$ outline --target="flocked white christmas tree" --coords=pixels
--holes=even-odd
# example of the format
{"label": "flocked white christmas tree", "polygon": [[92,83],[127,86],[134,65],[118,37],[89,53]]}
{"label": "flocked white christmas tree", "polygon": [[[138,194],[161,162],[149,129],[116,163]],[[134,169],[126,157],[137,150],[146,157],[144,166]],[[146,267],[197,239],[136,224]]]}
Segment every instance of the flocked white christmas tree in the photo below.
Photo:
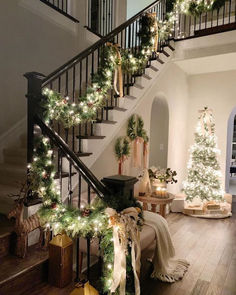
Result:
{"label": "flocked white christmas tree", "polygon": [[188,166],[188,173],[187,180],[183,183],[184,191],[187,197],[186,198],[187,201],[193,201],[197,199],[204,202],[213,200],[218,202],[223,200],[223,192],[220,179],[221,175],[220,166],[217,158],[221,151],[217,147],[217,139],[215,133],[215,126],[212,114],[212,111],[205,107],[203,111],[199,111],[200,114],[195,134],[195,143],[191,146],[190,151],[191,152],[189,161]]}

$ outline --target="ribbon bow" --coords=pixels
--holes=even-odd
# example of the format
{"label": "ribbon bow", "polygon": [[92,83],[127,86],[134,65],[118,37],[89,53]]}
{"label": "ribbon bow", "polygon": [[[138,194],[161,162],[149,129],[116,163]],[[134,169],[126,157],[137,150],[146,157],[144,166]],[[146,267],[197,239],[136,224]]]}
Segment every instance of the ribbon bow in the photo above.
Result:
{"label": "ribbon bow", "polygon": [[139,231],[137,223],[139,218],[138,215],[140,209],[138,208],[131,207],[124,210],[118,214],[117,211],[111,208],[107,208],[105,212],[109,216],[110,220],[110,224],[113,228],[114,257],[113,280],[110,289],[111,293],[115,292],[119,286],[120,288],[120,295],[126,295],[126,257],[128,249],[128,245],[131,241],[131,250],[132,266],[134,275],[135,283],[135,295],[140,295],[140,285],[139,281],[140,265],[140,259],[141,255],[140,242]]}
{"label": "ribbon bow", "polygon": [[[115,49],[118,61],[118,65],[115,69],[114,77],[114,81],[113,83],[115,92],[121,97],[123,97],[124,96],[123,91],[123,77],[121,63],[122,65],[122,60],[121,55],[119,49],[120,48],[119,44],[113,44],[109,42],[107,42],[106,45],[111,47]],[[118,80],[119,82],[119,90],[118,92],[117,86]]]}
{"label": "ribbon bow", "polygon": [[153,51],[156,52],[158,51],[158,40],[159,38],[158,33],[158,29],[157,14],[158,13],[154,12],[152,13],[148,13],[148,16],[152,18],[153,18],[154,22],[153,27],[150,29],[154,30],[152,31],[156,33],[153,41]]}
{"label": "ribbon bow", "polygon": [[204,110],[200,110],[199,112],[200,114],[200,118],[202,133],[205,134],[208,132],[211,133],[213,133],[213,124],[214,124],[213,120],[212,109],[207,109],[209,108],[205,107]]}

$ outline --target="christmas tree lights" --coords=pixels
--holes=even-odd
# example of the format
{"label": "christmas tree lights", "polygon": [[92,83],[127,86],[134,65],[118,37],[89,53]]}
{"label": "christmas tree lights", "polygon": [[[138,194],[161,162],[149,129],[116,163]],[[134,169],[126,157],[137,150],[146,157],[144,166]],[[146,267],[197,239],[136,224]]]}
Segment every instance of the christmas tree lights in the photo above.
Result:
{"label": "christmas tree lights", "polygon": [[217,147],[217,139],[215,133],[215,125],[213,120],[212,111],[206,108],[202,111],[200,111],[200,115],[195,134],[195,143],[191,146],[190,151],[190,159],[188,163],[188,175],[187,180],[183,183],[184,191],[187,196],[186,200],[191,202],[196,198],[201,200],[202,202],[211,201],[215,201],[219,202],[223,200],[223,192],[220,181],[221,173],[220,168],[217,157],[221,153]]}

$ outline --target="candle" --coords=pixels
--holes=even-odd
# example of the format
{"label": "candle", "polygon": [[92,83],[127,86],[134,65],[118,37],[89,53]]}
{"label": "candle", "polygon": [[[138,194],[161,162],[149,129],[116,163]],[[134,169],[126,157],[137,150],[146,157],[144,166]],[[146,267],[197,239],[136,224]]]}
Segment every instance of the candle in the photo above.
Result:
{"label": "candle", "polygon": [[161,187],[157,187],[156,190],[156,194],[157,196],[161,196]]}

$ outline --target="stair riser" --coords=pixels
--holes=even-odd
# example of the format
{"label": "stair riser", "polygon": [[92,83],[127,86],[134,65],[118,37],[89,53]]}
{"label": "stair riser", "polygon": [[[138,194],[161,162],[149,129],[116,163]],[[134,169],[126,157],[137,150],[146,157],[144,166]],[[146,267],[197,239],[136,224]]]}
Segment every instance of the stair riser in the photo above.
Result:
{"label": "stair riser", "polygon": [[4,157],[4,161],[5,163],[14,164],[21,165],[26,167],[28,165],[26,164],[27,162],[25,155],[24,157],[16,156],[5,155]]}
{"label": "stair riser", "polygon": [[4,284],[0,285],[0,294],[3,295],[23,295],[30,294],[30,292],[34,290],[35,291],[40,284],[47,281],[48,271],[48,261],[45,261],[45,262],[41,264],[36,266],[22,274],[16,277],[15,277]]}
{"label": "stair riser", "polygon": [[10,234],[6,234],[8,235],[5,235],[1,237],[0,238],[0,258],[2,258],[8,255],[10,251]]}
{"label": "stair riser", "polygon": [[21,183],[22,181],[23,183],[26,178],[26,171],[25,174],[14,173],[14,171],[10,172],[8,171],[4,171],[6,172],[0,172],[0,181],[3,185],[4,184],[15,186],[20,182]]}
{"label": "stair riser", "polygon": [[20,146],[20,147],[25,148],[27,147],[27,134],[24,134],[20,136],[20,142],[19,140]]}

